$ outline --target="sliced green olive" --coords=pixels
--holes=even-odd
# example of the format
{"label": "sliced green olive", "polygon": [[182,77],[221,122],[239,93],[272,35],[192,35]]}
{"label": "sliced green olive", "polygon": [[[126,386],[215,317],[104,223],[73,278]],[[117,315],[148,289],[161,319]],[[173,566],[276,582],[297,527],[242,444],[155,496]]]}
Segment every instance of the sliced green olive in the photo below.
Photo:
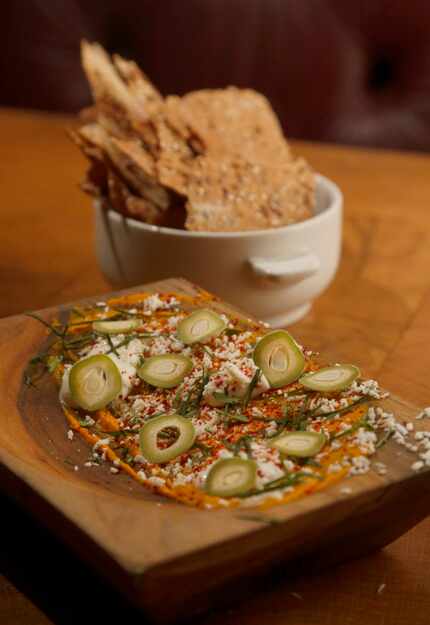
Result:
{"label": "sliced green olive", "polygon": [[218,314],[211,310],[207,309],[200,309],[192,313],[184,319],[180,321],[177,327],[178,338],[184,343],[188,345],[198,342],[204,342],[218,335],[225,329],[226,325],[224,321]]}
{"label": "sliced green olive", "polygon": [[125,320],[101,321],[94,321],[92,325],[95,332],[102,334],[110,334],[108,335],[126,333],[136,329],[142,325],[141,320],[137,319],[127,319]]}
{"label": "sliced green olive", "polygon": [[289,333],[284,330],[276,330],[264,336],[257,344],[254,350],[253,357],[255,363],[263,372],[270,384],[271,388],[278,388],[294,381],[300,376],[304,368],[305,360],[302,351]]}
{"label": "sliced green olive", "polygon": [[[174,414],[154,418],[145,424],[140,431],[140,448],[143,455],[149,462],[158,464],[167,462],[171,460],[190,449],[194,443],[196,435],[194,426],[190,420],[175,414]],[[158,447],[158,435],[167,428],[177,430],[178,434],[176,439],[170,446],[163,448]]]}
{"label": "sliced green olive", "polygon": [[89,411],[94,411],[104,407],[119,395],[122,387],[122,383],[120,371],[113,361],[107,355],[95,355],[84,359],[74,364],[70,371],[69,382],[71,395],[76,404],[80,407]]}
{"label": "sliced green olive", "polygon": [[299,380],[300,383],[307,388],[318,391],[324,391],[328,392],[333,391],[339,391],[344,389],[351,385],[354,380],[360,375],[360,370],[354,365],[343,364],[321,368],[317,371],[305,374]]}
{"label": "sliced green olive", "polygon": [[208,494],[221,497],[230,497],[238,495],[242,495],[255,488],[256,476],[257,469],[254,461],[237,458],[221,459],[215,463],[210,470],[206,479],[205,485],[205,489]]}
{"label": "sliced green olive", "polygon": [[292,431],[282,434],[270,442],[270,446],[275,448],[285,455],[303,458],[314,456],[320,451],[326,442],[326,438],[324,434],[320,432],[298,431]]}
{"label": "sliced green olive", "polygon": [[172,388],[178,385],[193,368],[193,364],[191,360],[183,355],[173,354],[165,354],[151,357],[145,360],[143,364],[137,371],[140,378],[153,386],[160,388]]}

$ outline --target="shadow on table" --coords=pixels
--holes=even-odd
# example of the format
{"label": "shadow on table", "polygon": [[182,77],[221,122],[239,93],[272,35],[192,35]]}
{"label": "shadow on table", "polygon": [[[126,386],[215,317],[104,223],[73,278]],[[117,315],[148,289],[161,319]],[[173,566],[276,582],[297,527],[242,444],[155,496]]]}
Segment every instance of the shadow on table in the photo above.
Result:
{"label": "shadow on table", "polygon": [[[2,496],[0,502],[2,513],[2,546],[0,556],[1,573],[56,625],[75,625],[79,622],[138,622],[144,625],[150,622],[116,591],[85,565],[65,546],[9,498]],[[312,578],[328,565],[317,559],[311,566],[308,559],[305,568],[296,561],[286,574],[285,568],[249,584],[237,594],[245,599],[252,598],[251,603],[265,604],[266,597],[271,602],[276,594],[281,595],[284,599],[290,595],[302,598],[296,593],[291,592],[291,584],[303,581],[307,585],[312,584]],[[236,615],[243,623],[248,611],[244,601],[236,602],[233,610],[227,610],[220,595],[220,608],[208,614],[203,621],[215,625],[222,622],[235,623]],[[30,625],[32,614],[30,610],[26,625]],[[197,625],[201,619],[197,618],[192,621]],[[336,569],[331,565],[331,574]]]}
{"label": "shadow on table", "polygon": [[142,615],[114,591],[71,553],[69,549],[51,535],[9,498],[2,496],[0,502],[2,513],[2,544],[0,556],[1,571],[19,591],[24,594],[57,625],[75,625],[79,622],[100,622],[118,619],[118,622],[124,622],[124,617],[133,619],[137,618],[144,625]]}

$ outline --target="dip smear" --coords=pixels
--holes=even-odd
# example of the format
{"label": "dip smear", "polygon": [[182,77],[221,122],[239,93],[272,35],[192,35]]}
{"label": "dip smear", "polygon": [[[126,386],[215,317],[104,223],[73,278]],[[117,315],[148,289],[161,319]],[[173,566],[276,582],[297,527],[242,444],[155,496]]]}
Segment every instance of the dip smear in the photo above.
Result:
{"label": "dip smear", "polygon": [[[391,438],[422,458],[412,465],[413,470],[420,470],[428,460],[420,448],[428,440],[419,432],[413,445],[407,438],[414,435],[412,423],[406,427],[376,403],[385,396],[375,380],[364,380],[356,366],[337,364],[330,369],[296,343],[286,330],[270,332],[260,325],[213,311],[213,297],[201,290],[195,297],[172,293],[142,293],[118,298],[89,307],[74,309],[65,325],[55,323],[50,326],[53,342],[48,351],[34,359],[27,372],[27,382],[35,382],[34,367],[43,367],[54,376],[60,388],[59,398],[70,427],[69,438],[77,431],[89,444],[87,465],[97,472],[100,462],[112,462],[111,473],[125,472],[151,490],[184,503],[201,507],[271,506],[307,495],[345,477],[366,473],[377,450]],[[186,345],[189,327],[203,319],[215,321],[216,331],[209,336],[204,331],[198,340]],[[271,361],[289,364],[283,381],[272,372]],[[271,358],[274,349],[283,349],[282,358]],[[101,333],[100,329],[120,329],[122,333]]]}
{"label": "dip smear", "polygon": [[91,163],[83,189],[120,212],[148,223],[201,231],[236,231],[274,228],[303,220],[312,216],[315,200],[315,176],[304,160],[293,156],[270,104],[262,95],[252,90],[229,87],[221,90],[203,90],[189,93],[183,96],[162,96],[135,63],[114,55],[112,60],[101,46],[83,41],[82,46],[82,63],[94,97],[94,107],[83,115],[86,123],[70,134]]}

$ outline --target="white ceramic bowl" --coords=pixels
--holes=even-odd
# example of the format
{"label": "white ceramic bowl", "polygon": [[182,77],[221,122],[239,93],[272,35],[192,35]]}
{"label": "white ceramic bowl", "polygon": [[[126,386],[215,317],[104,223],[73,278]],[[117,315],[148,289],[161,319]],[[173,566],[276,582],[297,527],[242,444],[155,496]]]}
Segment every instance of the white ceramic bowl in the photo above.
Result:
{"label": "white ceramic bowl", "polygon": [[102,209],[100,202],[95,202],[96,218],[96,253],[102,272],[115,287],[125,287],[172,277],[185,277],[275,327],[295,322],[309,311],[312,301],[328,286],[336,271],[340,257],[343,199],[339,188],[325,177],[317,175],[315,216],[302,222],[275,229],[226,233],[208,232],[191,232],[149,225],[123,216],[115,211]]}

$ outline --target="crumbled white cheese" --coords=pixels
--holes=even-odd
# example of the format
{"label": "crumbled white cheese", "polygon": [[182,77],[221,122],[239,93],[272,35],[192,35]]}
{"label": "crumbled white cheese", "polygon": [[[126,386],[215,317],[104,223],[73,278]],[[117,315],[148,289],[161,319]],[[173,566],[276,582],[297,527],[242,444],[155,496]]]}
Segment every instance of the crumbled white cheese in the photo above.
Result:
{"label": "crumbled white cheese", "polygon": [[184,355],[189,355],[190,351],[190,348],[186,348],[184,344],[180,340],[174,336],[161,336],[154,338],[149,347],[149,356],[162,355],[168,353],[181,353]]}
{"label": "crumbled white cheese", "polygon": [[351,398],[349,400],[346,398],[334,399],[336,398],[331,399],[324,397],[316,397],[311,400],[309,408],[313,410],[317,410],[317,413],[324,414],[338,410],[342,408],[347,407],[350,402]]}
{"label": "crumbled white cheese", "polygon": [[220,419],[219,413],[215,410],[208,407],[205,407],[201,409],[197,418],[195,416],[192,420],[193,425],[197,435],[199,436],[205,433],[208,427],[213,429],[219,423]]}
{"label": "crumbled white cheese", "polygon": [[284,472],[283,464],[278,450],[269,447],[264,442],[252,441],[251,444],[252,456],[257,463],[257,476],[256,485],[258,489],[270,482],[283,476]]}
{"label": "crumbled white cheese", "polygon": [[374,467],[376,471],[379,475],[385,475],[387,472],[387,467],[384,463],[380,462],[375,462],[374,465]]}
{"label": "crumbled white cheese", "polygon": [[169,317],[167,321],[167,325],[169,329],[176,329],[179,322],[180,321],[184,318],[183,315],[174,315],[170,317]]}
{"label": "crumbled white cheese", "polygon": [[121,361],[123,361],[130,365],[135,367],[139,362],[141,356],[144,350],[144,345],[140,339],[136,338],[131,340],[128,344],[117,348],[116,350]]}
{"label": "crumbled white cheese", "polygon": [[138,380],[136,372],[136,368],[130,363],[124,360],[120,359],[113,354],[108,354],[108,355],[117,367],[119,371],[121,376],[122,386],[120,396],[124,398],[128,396],[129,393],[133,386]]}
{"label": "crumbled white cheese", "polygon": [[252,333],[247,331],[231,337],[224,335],[215,339],[214,343],[215,345],[214,354],[218,359],[231,361],[240,358],[242,353],[249,351],[250,345],[248,340],[252,335]]}
{"label": "crumbled white cheese", "polygon": [[147,481],[152,484],[156,486],[164,486],[165,484],[165,480],[157,476],[152,476],[148,478],[147,477]]}
{"label": "crumbled white cheese", "polygon": [[365,395],[373,398],[378,399],[388,396],[388,394],[382,392],[377,381],[370,379],[360,382],[355,380],[349,388],[347,393],[355,393],[361,395]]}
{"label": "crumbled white cheese", "polygon": [[360,449],[361,452],[364,453],[373,454],[375,451],[375,447],[377,440],[377,436],[374,431],[369,431],[364,428],[360,428],[355,434],[353,441]]}
{"label": "crumbled white cheese", "polygon": [[129,417],[140,421],[157,413],[167,413],[171,406],[171,402],[163,401],[155,395],[144,396],[138,395],[134,395],[128,402],[120,401],[115,401],[115,408],[121,416]]}
{"label": "crumbled white cheese", "polygon": [[418,460],[411,465],[411,469],[414,471],[419,471],[425,466],[425,462],[421,460]]}
{"label": "crumbled white cheese", "polygon": [[[218,371],[212,376],[205,388],[203,396],[206,403],[213,406],[221,406],[225,404],[224,400],[217,397],[215,393],[222,393],[231,397],[240,399],[243,398],[255,373],[257,368],[253,360],[249,358],[242,358],[222,365]],[[270,388],[270,386],[264,375],[261,375],[258,382],[252,392],[252,398],[256,397]]]}
{"label": "crumbled white cheese", "polygon": [[110,438],[107,437],[107,438],[97,440],[92,449],[93,449],[94,452],[98,450],[99,447],[104,446],[108,446],[110,443]]}
{"label": "crumbled white cheese", "polygon": [[83,422],[83,425],[87,426],[91,426],[95,424],[95,420],[88,415],[85,415]]}
{"label": "crumbled white cheese", "polygon": [[59,398],[62,403],[71,408],[76,408],[78,407],[76,403],[73,399],[71,394],[69,380],[71,365],[66,365],[64,369],[59,395]]}
{"label": "crumbled white cheese", "polygon": [[165,302],[163,302],[160,298],[158,294],[153,294],[145,299],[144,302],[144,308],[146,311],[155,312],[156,310],[165,308]]}
{"label": "crumbled white cheese", "polygon": [[147,312],[152,313],[158,310],[168,310],[176,307],[179,305],[179,301],[176,298],[172,297],[167,301],[161,299],[159,293],[154,293],[145,299],[143,303],[144,311]]}
{"label": "crumbled white cheese", "polygon": [[430,449],[429,449],[423,453],[422,453],[418,456],[425,462],[426,466],[430,466]]}
{"label": "crumbled white cheese", "polygon": [[73,440],[74,436],[74,433],[70,428],[67,432],[67,437],[69,440]]}
{"label": "crumbled white cheese", "polygon": [[276,434],[278,430],[278,425],[277,421],[273,421],[275,420],[269,422],[265,431],[266,435],[270,437]]}
{"label": "crumbled white cheese", "polygon": [[356,456],[358,457],[353,457],[351,461],[352,465],[349,471],[349,475],[357,475],[364,474],[368,472],[370,467],[370,461],[367,457],[363,456]]}
{"label": "crumbled white cheese", "polygon": [[218,458],[227,459],[225,458],[230,458],[234,457],[234,454],[230,451],[226,449],[221,449],[218,454]]}

